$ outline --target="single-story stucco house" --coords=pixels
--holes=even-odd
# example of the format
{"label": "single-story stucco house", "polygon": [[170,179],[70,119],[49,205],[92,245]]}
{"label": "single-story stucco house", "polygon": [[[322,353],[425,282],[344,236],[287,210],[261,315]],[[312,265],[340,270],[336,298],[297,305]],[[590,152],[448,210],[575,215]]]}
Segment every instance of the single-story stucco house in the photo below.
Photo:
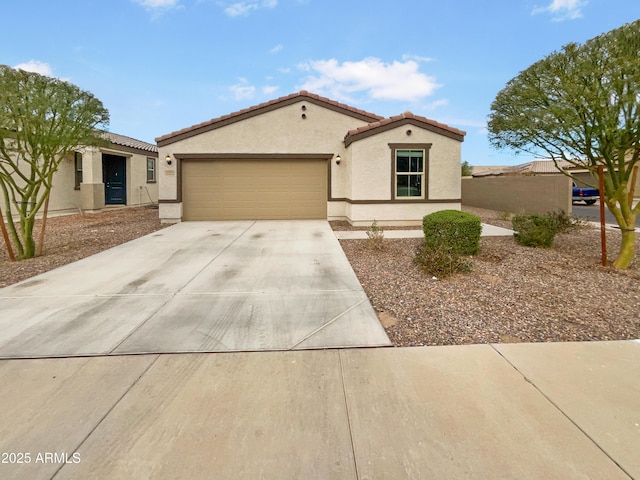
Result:
{"label": "single-story stucco house", "polygon": [[346,220],[355,225],[369,225],[376,219],[380,225],[419,224],[423,216],[441,209],[461,209],[461,146],[466,132],[408,112],[394,117],[386,118],[304,91],[296,93],[189,127],[157,138],[159,161],[159,213],[162,222],[169,223],[185,220],[274,219],[313,219]]}
{"label": "single-story stucco house", "polygon": [[53,178],[49,207],[49,213],[64,213],[81,210],[91,212],[99,211],[106,206],[126,205],[131,206],[156,203],[158,199],[157,171],[158,163],[158,154],[156,145],[110,132],[104,132],[109,144],[103,147],[81,147],[71,156],[63,160]]}

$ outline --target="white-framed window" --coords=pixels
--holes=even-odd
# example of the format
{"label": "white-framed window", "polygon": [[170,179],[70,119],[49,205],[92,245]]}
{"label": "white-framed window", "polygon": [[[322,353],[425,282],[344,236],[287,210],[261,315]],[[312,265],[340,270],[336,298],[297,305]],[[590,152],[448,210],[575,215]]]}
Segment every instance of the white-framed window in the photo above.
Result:
{"label": "white-framed window", "polygon": [[156,181],[156,158],[152,157],[147,157],[147,183],[155,183]]}
{"label": "white-framed window", "polygon": [[395,149],[395,197],[399,199],[421,199],[425,198],[425,149]]}
{"label": "white-framed window", "polygon": [[74,154],[74,173],[75,171],[74,188],[76,190],[80,190],[80,186],[82,182],[83,176],[83,157],[81,152],[76,151]]}

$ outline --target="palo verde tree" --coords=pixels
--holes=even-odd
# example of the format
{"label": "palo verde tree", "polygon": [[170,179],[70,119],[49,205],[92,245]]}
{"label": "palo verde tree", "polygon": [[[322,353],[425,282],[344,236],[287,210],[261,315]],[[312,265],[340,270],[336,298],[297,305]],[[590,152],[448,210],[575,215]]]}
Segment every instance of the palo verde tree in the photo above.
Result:
{"label": "palo verde tree", "polygon": [[516,150],[551,157],[558,168],[558,160],[564,160],[575,166],[587,169],[591,173],[595,187],[599,165],[605,168],[604,194],[607,206],[617,220],[622,232],[621,248],[613,266],[625,270],[633,261],[635,240],[634,229],[636,216],[640,213],[640,204],[633,208],[633,172],[640,159],[640,19],[587,41],[583,44],[571,43],[522,71],[501,90],[492,104],[488,125],[490,142],[497,148],[511,148]]}
{"label": "palo verde tree", "polygon": [[[84,146],[104,144],[101,132],[95,127],[108,125],[109,115],[102,103],[91,94],[70,83],[57,79],[0,65],[0,188],[4,201],[2,205],[5,212],[11,238],[17,249],[17,257],[21,259],[34,257],[36,251],[33,230],[36,216],[45,204],[51,189],[53,176],[62,161],[75,150]],[[8,243],[7,248],[11,252],[11,247]]]}

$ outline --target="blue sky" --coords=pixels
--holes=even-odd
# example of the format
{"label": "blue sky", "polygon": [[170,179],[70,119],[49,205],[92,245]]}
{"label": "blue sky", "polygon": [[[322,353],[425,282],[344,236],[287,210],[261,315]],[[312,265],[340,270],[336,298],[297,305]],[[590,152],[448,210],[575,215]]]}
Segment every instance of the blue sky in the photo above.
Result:
{"label": "blue sky", "polygon": [[530,158],[492,149],[487,141],[486,122],[492,101],[505,83],[531,64],[570,42],[581,42],[640,17],[640,0],[440,0],[346,1],[319,0],[2,0],[3,31],[0,46],[0,63],[63,78],[96,95],[111,113],[110,131],[151,142],[158,136],[304,89],[380,115],[391,116],[408,110],[466,131],[462,157],[473,165],[518,164]]}

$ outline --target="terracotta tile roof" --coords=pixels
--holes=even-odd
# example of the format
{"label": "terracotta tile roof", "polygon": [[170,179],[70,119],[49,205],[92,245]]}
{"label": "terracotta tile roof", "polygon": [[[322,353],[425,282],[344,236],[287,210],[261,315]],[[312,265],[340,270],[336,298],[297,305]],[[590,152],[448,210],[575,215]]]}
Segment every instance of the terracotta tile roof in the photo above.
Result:
{"label": "terracotta tile roof", "polygon": [[[517,173],[529,173],[542,174],[559,173],[559,171],[552,160],[536,160],[514,167]],[[575,167],[570,163],[559,159],[558,165],[561,169],[566,170]]]}
{"label": "terracotta tile roof", "polygon": [[384,117],[369,112],[302,90],[302,91],[285,96],[244,109],[216,118],[164,135],[156,138],[156,142],[160,145],[166,144],[201,133],[245,119],[252,116],[303,100],[307,100],[361,119],[364,121],[375,121],[382,120]]}
{"label": "terracotta tile roof", "polygon": [[[489,176],[516,175],[539,174],[553,174],[560,173],[552,160],[534,160],[534,161],[512,166],[480,166],[472,167],[472,174],[474,177]],[[577,166],[562,160],[558,160],[558,166],[564,170],[576,170]]]}
{"label": "terracotta tile roof", "polygon": [[110,132],[104,132],[105,138],[113,144],[150,152],[157,153],[158,150],[156,145],[152,144],[129,137],[122,135]]}
{"label": "terracotta tile roof", "polygon": [[496,176],[500,176],[508,174],[513,174],[513,166],[472,166],[472,177]]}
{"label": "terracotta tile roof", "polygon": [[408,123],[430,130],[455,139],[459,141],[463,141],[466,132],[435,121],[422,116],[417,116],[410,112],[405,113],[380,120],[349,131],[345,137],[345,144],[348,145],[354,141],[365,136],[375,133],[380,129],[385,129],[394,128],[400,125]]}

